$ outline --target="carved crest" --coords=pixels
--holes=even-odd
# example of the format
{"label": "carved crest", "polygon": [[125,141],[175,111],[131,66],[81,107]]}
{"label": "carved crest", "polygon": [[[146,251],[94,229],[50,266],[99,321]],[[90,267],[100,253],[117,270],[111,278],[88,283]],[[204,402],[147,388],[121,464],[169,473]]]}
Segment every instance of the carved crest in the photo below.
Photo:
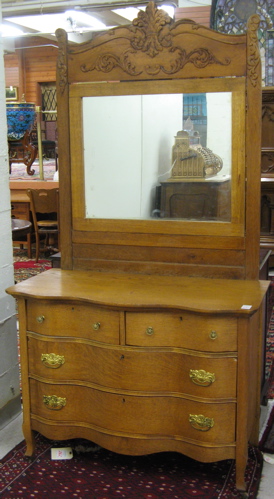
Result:
{"label": "carved crest", "polygon": [[[161,71],[167,75],[171,75],[181,70],[186,64],[191,63],[197,68],[203,68],[210,64],[226,65],[230,64],[230,58],[225,58],[222,62],[207,48],[200,47],[187,53],[184,49],[173,45],[173,38],[171,33],[173,21],[163,10],[158,10],[154,3],[150,2],[145,11],[140,11],[137,18],[133,22],[132,26],[126,28],[129,32],[126,38],[131,46],[119,55],[110,51],[104,53],[98,56],[95,61],[89,64],[81,64],[81,71],[85,73],[90,72],[95,70],[107,73],[118,67],[131,76],[137,76],[144,72],[149,75],[156,75]],[[192,21],[187,22],[192,25],[192,29],[198,29],[200,26]],[[161,63],[157,62],[157,57],[160,52],[163,54],[161,58]],[[142,53],[146,55],[146,59],[141,58]]]}
{"label": "carved crest", "polygon": [[172,47],[172,42],[169,30],[165,30],[165,27],[171,23],[171,18],[162,10],[158,10],[154,3],[150,2],[145,11],[140,11],[137,18],[133,21],[133,25],[137,28],[136,34],[131,41],[132,47],[137,50],[141,50],[151,57],[155,57],[165,47]]}

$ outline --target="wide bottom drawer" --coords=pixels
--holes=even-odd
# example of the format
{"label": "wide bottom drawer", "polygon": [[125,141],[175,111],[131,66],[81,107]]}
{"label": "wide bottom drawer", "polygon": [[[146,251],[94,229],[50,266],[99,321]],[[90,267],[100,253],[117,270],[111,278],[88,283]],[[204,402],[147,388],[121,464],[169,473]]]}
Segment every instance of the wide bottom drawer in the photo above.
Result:
{"label": "wide bottom drawer", "polygon": [[150,396],[121,394],[108,391],[96,390],[89,387],[42,383],[35,380],[30,380],[31,402],[31,413],[46,419],[65,423],[74,421],[89,424],[115,432],[119,432],[131,434],[177,436],[199,441],[228,444],[235,442],[235,421],[236,403],[203,403],[172,396]]}

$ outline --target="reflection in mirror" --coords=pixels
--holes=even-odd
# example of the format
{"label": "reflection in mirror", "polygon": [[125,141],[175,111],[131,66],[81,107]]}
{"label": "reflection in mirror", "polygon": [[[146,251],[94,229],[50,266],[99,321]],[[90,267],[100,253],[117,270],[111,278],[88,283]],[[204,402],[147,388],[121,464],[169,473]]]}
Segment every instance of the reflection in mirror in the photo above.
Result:
{"label": "reflection in mirror", "polygon": [[83,97],[84,158],[86,218],[125,219],[176,219],[229,221],[231,206],[231,151],[232,147],[231,100],[231,92],[204,93],[203,116],[198,115],[204,126],[202,135],[193,114],[194,106],[186,119],[186,94],[172,94]]}

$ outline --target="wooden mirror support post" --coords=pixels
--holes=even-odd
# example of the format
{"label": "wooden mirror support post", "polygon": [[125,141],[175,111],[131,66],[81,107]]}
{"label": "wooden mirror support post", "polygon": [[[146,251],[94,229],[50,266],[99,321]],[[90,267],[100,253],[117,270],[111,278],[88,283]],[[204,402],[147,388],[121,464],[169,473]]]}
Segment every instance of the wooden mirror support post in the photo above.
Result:
{"label": "wooden mirror support post", "polygon": [[[89,42],[75,46],[68,44],[65,31],[57,30],[59,47],[57,74],[62,268],[50,270],[6,290],[18,299],[24,420],[23,427],[28,456],[34,453],[33,430],[53,439],[86,438],[115,452],[139,455],[163,451],[178,451],[199,461],[210,462],[226,459],[236,459],[236,488],[246,490],[244,476],[247,460],[248,442],[257,445],[260,407],[262,330],[263,303],[269,282],[259,280],[261,88],[260,63],[256,32],[259,22],[257,15],[250,18],[247,35],[231,36],[218,33],[187,20],[175,22],[150,2],[131,25],[115,28],[97,35]],[[155,138],[138,135],[137,122],[140,116],[141,129],[155,128],[167,100],[204,92],[211,97],[222,92],[230,97],[231,135],[228,151],[230,170],[222,188],[217,198],[218,215],[182,215],[175,218],[150,216],[163,178],[157,183],[152,178],[158,166],[172,172],[170,139],[163,135],[152,159],[152,147],[146,147],[149,162],[134,141],[139,136],[141,145],[149,138],[151,146],[155,146]],[[105,127],[105,145],[113,155],[108,162],[95,150],[87,154],[87,145],[93,138],[93,125],[97,120],[86,111],[89,103],[122,102],[116,118],[128,107],[123,102],[123,96],[136,96],[143,104],[149,95],[163,102],[151,112],[140,113],[137,106],[129,120],[134,158],[140,154],[140,171],[137,161],[134,169],[129,155],[127,164],[113,156],[117,140],[122,154],[123,140],[113,126],[110,134]],[[185,202],[185,196],[194,193],[199,204],[197,185],[206,185],[218,178],[222,157],[215,172],[206,161],[221,155],[198,149],[188,143],[183,158],[199,157],[199,178],[189,179],[190,175],[197,176],[194,163],[188,163],[187,179],[176,166],[176,178],[170,180],[179,192],[178,203]],[[94,196],[103,194],[110,174],[114,193],[122,186],[124,209],[120,216],[110,188],[106,216],[89,216],[89,205],[93,206]],[[134,176],[143,180],[148,210],[144,217],[129,217],[136,192],[130,184]],[[179,128],[167,127],[166,133],[173,138],[184,126],[183,121]],[[210,126],[222,126],[217,114],[208,126],[208,136]],[[117,164],[115,174],[109,172],[114,160]],[[207,179],[203,171],[218,176]],[[166,122],[175,113],[171,106]],[[152,174],[145,165],[153,162]],[[104,114],[97,112],[102,124]],[[185,186],[191,183],[192,192]]]}

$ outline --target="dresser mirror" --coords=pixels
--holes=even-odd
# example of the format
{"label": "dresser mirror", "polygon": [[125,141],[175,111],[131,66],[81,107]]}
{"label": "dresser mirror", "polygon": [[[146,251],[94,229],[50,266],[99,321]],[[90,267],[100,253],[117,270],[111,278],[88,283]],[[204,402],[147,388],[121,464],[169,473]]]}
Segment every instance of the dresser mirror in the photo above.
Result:
{"label": "dresser mirror", "polygon": [[[185,218],[192,220],[209,220],[230,221],[231,193],[231,178],[232,122],[231,92],[207,92],[205,96],[203,115],[198,115],[194,124],[189,115],[185,120],[183,112],[187,94],[163,94],[100,96],[83,98],[84,164],[86,218],[126,219],[165,219],[169,217],[169,211],[165,210],[162,201],[161,191],[169,180],[173,183],[179,193],[173,193],[169,203],[182,203],[170,214],[171,218],[181,219],[180,213],[185,213]],[[204,133],[202,138],[198,130],[200,121],[204,121]],[[208,183],[209,188],[199,194],[199,187]],[[217,197],[216,185],[224,187]],[[178,176],[172,175],[177,162]],[[183,142],[183,147],[173,145],[179,142]],[[188,206],[191,199],[193,210]],[[199,172],[199,157],[202,164]]]}
{"label": "dresser mirror", "polygon": [[[77,128],[72,117],[70,133],[72,144],[72,188],[78,203],[73,203],[75,224],[98,230],[115,230],[115,220],[130,225],[130,230],[140,231],[140,223],[149,221],[153,231],[160,222],[162,230],[169,232],[170,223],[180,231],[184,223],[184,231],[193,230],[191,221],[203,233],[205,222],[210,222],[209,231],[216,232],[220,224],[226,233],[237,232],[242,234],[242,226],[244,205],[240,200],[244,191],[244,148],[238,146],[244,143],[245,127],[243,116],[239,111],[244,104],[243,81],[232,79],[204,81],[202,86],[197,82],[182,81],[153,83],[149,82],[127,83],[122,82],[78,85],[71,89],[71,104],[76,110],[71,115],[80,114],[81,119]],[[206,120],[203,137],[195,127],[197,123],[184,115],[184,101],[196,85],[198,96],[202,87],[206,105],[204,113]],[[183,133],[187,144],[185,152],[179,151],[179,156],[174,149],[178,136]],[[183,165],[180,171],[173,171],[176,160]],[[188,171],[183,170],[188,164]]]}

